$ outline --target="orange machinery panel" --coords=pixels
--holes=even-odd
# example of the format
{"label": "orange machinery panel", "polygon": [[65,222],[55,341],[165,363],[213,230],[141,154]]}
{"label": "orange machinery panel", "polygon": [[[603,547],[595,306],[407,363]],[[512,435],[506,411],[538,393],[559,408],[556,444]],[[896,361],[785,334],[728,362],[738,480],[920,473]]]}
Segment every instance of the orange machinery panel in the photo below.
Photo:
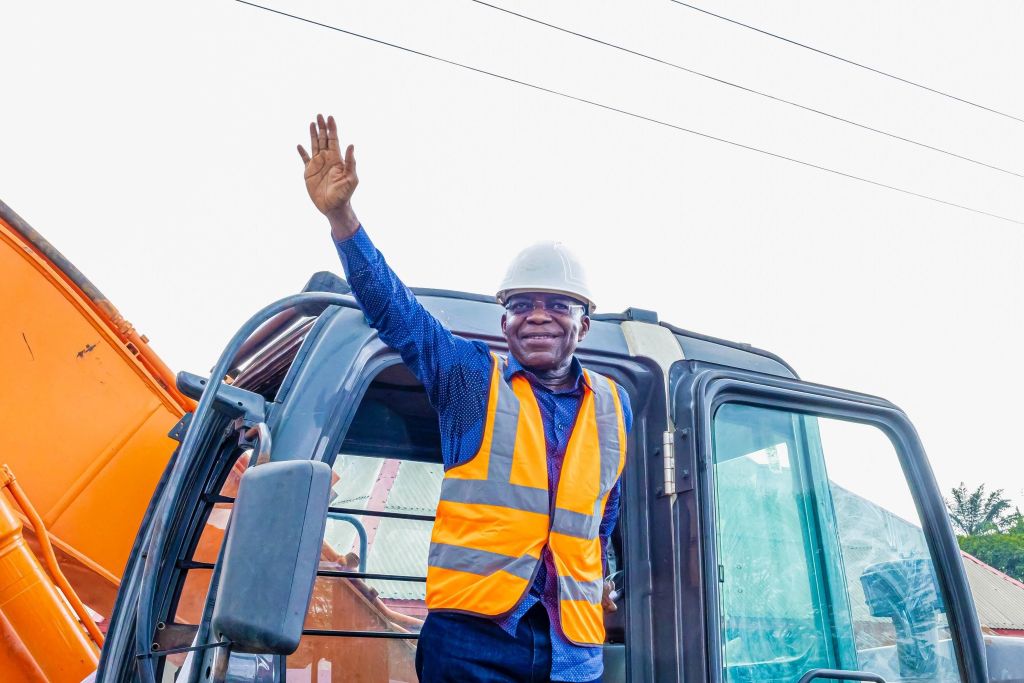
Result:
{"label": "orange machinery panel", "polygon": [[[0,378],[0,461],[9,464],[46,525],[74,587],[90,603],[89,595],[113,596],[150,496],[176,444],[167,433],[193,403],[174,389],[172,373],[106,299],[66,259],[0,201]],[[105,619],[112,604],[89,604]]]}

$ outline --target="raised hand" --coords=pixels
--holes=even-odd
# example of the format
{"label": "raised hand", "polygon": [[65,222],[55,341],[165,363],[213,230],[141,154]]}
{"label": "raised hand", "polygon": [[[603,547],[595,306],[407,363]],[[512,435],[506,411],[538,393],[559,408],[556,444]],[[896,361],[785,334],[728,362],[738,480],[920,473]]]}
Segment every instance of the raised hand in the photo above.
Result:
{"label": "raised hand", "polygon": [[335,239],[347,239],[357,230],[359,224],[351,207],[351,198],[358,184],[353,144],[348,146],[343,160],[340,151],[336,123],[331,115],[325,121],[323,116],[318,114],[316,122],[310,122],[310,139],[312,156],[299,144],[298,152],[305,166],[304,178],[308,194],[317,209],[329,219]]}

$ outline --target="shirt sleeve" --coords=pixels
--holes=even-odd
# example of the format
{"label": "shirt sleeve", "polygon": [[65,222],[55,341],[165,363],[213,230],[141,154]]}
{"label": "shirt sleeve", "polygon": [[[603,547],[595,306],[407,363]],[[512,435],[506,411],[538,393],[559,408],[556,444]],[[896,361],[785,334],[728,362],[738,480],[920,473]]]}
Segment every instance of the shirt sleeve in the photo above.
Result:
{"label": "shirt sleeve", "polygon": [[[620,508],[621,482],[621,476],[616,482],[609,493],[599,531],[602,553],[602,562],[604,575],[608,576],[607,549],[611,534],[614,530],[618,520]],[[622,407],[625,426],[627,434],[631,432],[633,419],[629,397],[620,385],[616,385]]]}
{"label": "shirt sleeve", "polygon": [[[334,242],[347,278],[369,324],[378,331],[381,340],[397,351],[405,363],[422,383],[431,402],[438,411],[483,416],[487,406],[480,404],[480,392],[468,392],[459,389],[490,379],[491,359],[487,346],[481,342],[472,342],[455,335],[421,305],[414,295],[387,264],[382,254],[376,248],[361,225],[350,239]],[[469,401],[474,405],[461,405]]]}

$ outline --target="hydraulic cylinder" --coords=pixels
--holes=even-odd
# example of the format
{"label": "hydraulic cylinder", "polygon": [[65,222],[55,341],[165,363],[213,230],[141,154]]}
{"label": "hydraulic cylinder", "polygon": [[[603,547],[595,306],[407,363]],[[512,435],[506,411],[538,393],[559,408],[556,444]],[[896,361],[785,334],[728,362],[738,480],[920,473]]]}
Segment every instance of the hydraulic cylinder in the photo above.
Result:
{"label": "hydraulic cylinder", "polygon": [[20,656],[0,658],[0,681],[33,681],[40,672],[45,680],[54,683],[79,683],[97,668],[99,652],[75,614],[28,546],[22,534],[23,525],[6,494],[0,488],[0,611],[4,640],[15,640],[11,645]]}

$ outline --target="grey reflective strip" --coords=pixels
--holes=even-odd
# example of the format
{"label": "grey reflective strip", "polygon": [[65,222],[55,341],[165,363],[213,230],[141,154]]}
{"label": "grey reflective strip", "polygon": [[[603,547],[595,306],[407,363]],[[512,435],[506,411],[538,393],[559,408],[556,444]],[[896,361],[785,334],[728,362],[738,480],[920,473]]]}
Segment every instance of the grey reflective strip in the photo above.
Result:
{"label": "grey reflective strip", "polygon": [[585,601],[592,604],[601,604],[603,596],[603,580],[599,579],[592,581],[579,581],[570,577],[559,576],[560,600],[568,600]]}
{"label": "grey reflective strip", "polygon": [[440,499],[444,501],[473,504],[494,505],[547,515],[549,510],[549,496],[547,490],[495,481],[459,479],[451,477],[447,477],[442,480]]}
{"label": "grey reflective strip", "polygon": [[556,508],[552,522],[552,531],[579,538],[594,539],[599,535],[600,523],[603,516],[601,506],[605,496],[612,488],[618,475],[619,449],[618,412],[611,392],[615,390],[610,380],[592,371],[586,371],[594,397],[600,456],[600,471],[599,494],[595,501],[593,513],[588,515],[561,508]]}
{"label": "grey reflective strip", "polygon": [[510,480],[513,457],[517,436],[520,404],[511,387],[504,379],[502,368],[503,364],[498,356],[494,355],[495,373],[491,379],[498,382],[497,404],[494,418],[487,478],[495,482],[506,482]]}
{"label": "grey reflective strip", "polygon": [[586,539],[592,539],[597,537],[597,530],[594,523],[598,517],[560,508],[555,508],[551,527],[551,531],[571,536]]}
{"label": "grey reflective strip", "polygon": [[620,457],[619,426],[619,418],[612,392],[616,391],[609,379],[596,373],[588,371],[594,396],[601,464],[600,490],[602,496],[612,488],[617,477]]}
{"label": "grey reflective strip", "polygon": [[432,567],[460,571],[484,576],[488,576],[497,571],[503,571],[528,581],[532,578],[535,566],[539,560],[530,556],[514,557],[477,549],[440,543],[431,543],[428,556],[428,565]]}

